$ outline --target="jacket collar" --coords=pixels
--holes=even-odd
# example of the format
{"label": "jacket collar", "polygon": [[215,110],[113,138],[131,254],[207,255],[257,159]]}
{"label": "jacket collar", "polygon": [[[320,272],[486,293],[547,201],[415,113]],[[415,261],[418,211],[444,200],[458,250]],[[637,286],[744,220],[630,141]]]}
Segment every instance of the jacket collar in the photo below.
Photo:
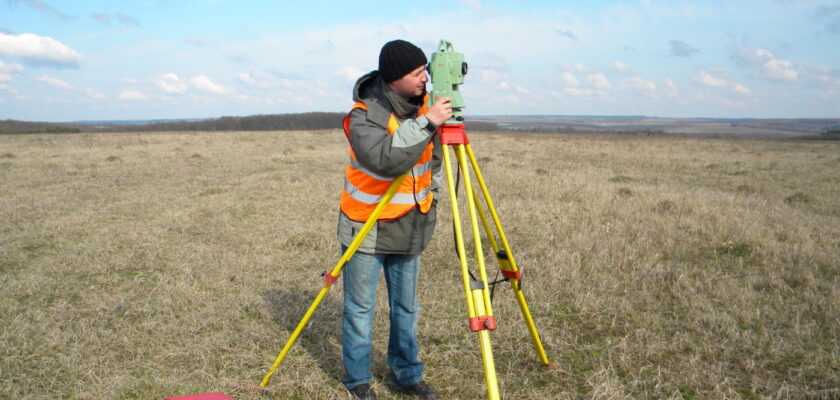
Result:
{"label": "jacket collar", "polygon": [[401,120],[414,117],[422,105],[425,92],[419,96],[407,99],[395,93],[381,77],[378,71],[372,71],[357,80],[354,90],[354,101],[361,101],[366,103],[371,108],[371,100],[375,101],[389,112],[392,112]]}

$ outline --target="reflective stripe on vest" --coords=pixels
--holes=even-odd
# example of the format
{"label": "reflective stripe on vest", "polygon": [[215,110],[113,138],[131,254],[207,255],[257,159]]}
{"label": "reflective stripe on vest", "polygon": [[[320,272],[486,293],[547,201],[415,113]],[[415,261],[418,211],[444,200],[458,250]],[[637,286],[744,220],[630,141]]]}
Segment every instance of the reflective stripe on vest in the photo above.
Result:
{"label": "reflective stripe on vest", "polygon": [[[351,220],[365,221],[379,202],[396,177],[383,176],[366,168],[359,163],[351,146],[349,150],[350,162],[345,171],[345,179],[344,186],[341,192],[341,209]],[[424,213],[428,212],[431,207],[433,196],[431,186],[433,141],[430,141],[409,174],[403,181],[394,196],[382,212],[378,220],[389,220],[401,217],[417,206]],[[390,135],[394,135],[400,124],[392,112],[387,125],[387,130]],[[349,125],[350,113],[348,113],[343,122],[346,138],[350,141],[350,132]],[[359,101],[351,108],[351,112],[358,107],[367,111],[367,106]],[[427,110],[424,97],[424,105],[418,112],[418,116],[425,114]]]}

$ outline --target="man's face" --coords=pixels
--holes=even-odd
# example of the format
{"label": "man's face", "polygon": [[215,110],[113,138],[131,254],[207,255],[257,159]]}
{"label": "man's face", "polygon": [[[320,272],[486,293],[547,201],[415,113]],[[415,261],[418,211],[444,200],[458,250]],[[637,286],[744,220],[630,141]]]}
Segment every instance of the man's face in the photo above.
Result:
{"label": "man's face", "polygon": [[401,78],[400,78],[388,84],[394,92],[406,98],[415,97],[423,94],[428,78],[425,69],[425,65],[416,68]]}

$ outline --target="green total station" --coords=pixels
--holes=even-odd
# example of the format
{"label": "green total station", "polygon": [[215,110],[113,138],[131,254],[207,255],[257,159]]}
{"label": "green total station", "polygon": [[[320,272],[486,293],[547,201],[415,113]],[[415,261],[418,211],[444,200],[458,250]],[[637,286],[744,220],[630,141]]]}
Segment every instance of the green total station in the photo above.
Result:
{"label": "green total station", "polygon": [[462,110],[465,106],[463,98],[459,90],[459,86],[464,83],[464,77],[467,73],[468,67],[465,61],[462,53],[455,52],[451,42],[444,40],[440,40],[437,51],[433,52],[431,56],[431,60],[428,66],[428,70],[431,76],[433,88],[429,101],[429,107],[441,98],[446,97],[451,98],[451,103],[453,111],[453,119],[445,123],[462,123],[463,119],[463,114]]}

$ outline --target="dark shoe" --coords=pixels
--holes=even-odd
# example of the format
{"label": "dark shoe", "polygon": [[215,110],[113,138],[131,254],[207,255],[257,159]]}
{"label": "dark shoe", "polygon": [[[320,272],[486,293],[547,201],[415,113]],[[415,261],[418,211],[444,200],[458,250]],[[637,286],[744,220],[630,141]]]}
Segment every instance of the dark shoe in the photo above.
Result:
{"label": "dark shoe", "polygon": [[422,379],[421,381],[412,384],[404,385],[392,385],[392,387],[395,391],[418,398],[422,399],[429,400],[439,399],[439,394],[425,383]]}
{"label": "dark shoe", "polygon": [[374,392],[369,384],[360,384],[349,389],[348,389],[353,398],[357,399],[368,400],[376,400],[376,396]]}

